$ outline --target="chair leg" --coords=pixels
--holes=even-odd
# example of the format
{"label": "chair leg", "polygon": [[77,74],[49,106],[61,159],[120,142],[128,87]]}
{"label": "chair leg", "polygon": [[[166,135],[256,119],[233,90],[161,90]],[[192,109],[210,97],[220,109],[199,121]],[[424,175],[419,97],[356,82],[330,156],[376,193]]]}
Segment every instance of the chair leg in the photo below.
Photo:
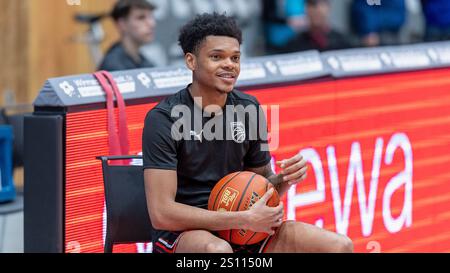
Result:
{"label": "chair leg", "polygon": [[105,240],[104,251],[104,253],[113,253],[113,244],[107,237]]}

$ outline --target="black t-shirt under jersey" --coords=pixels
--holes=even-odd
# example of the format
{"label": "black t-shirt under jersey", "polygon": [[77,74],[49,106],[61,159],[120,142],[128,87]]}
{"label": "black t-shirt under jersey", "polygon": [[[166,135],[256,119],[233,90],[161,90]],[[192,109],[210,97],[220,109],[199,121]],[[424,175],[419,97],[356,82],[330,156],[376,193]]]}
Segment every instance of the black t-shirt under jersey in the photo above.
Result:
{"label": "black t-shirt under jersey", "polygon": [[[256,114],[264,120],[259,124],[264,124],[261,134],[251,136],[249,131],[252,126],[259,126],[249,120],[249,115],[245,116],[245,122],[239,120],[238,115],[234,115],[234,120],[230,120],[225,113],[211,117],[202,118],[202,127],[198,130],[193,123],[195,109],[199,110],[187,88],[179,92],[165,99],[147,114],[144,125],[142,144],[143,150],[144,169],[155,169],[176,170],[178,180],[176,201],[185,204],[202,208],[206,208],[210,192],[216,183],[224,176],[232,172],[243,171],[246,167],[255,168],[264,166],[269,163],[271,158],[269,151],[261,151],[261,144],[267,144],[267,141],[262,140],[262,133],[266,139],[267,130],[265,124],[266,120],[263,114]],[[245,139],[242,134],[226,140],[225,131],[223,140],[208,140],[201,134],[203,126],[212,119],[222,119],[224,130],[231,130],[235,129],[243,124],[245,128]],[[180,117],[171,117],[172,110],[178,105],[183,105],[191,111],[191,125],[190,136],[177,140],[172,137],[172,127]],[[245,107],[252,105],[258,108],[259,104],[255,98],[247,94],[235,90],[228,94],[226,105],[241,106]]]}

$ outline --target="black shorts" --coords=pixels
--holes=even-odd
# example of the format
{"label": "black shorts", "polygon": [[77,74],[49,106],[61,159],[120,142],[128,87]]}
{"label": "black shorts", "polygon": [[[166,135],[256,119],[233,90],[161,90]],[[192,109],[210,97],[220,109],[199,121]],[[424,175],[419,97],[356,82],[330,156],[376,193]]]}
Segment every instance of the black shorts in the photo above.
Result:
{"label": "black shorts", "polygon": [[[156,235],[157,238],[153,238],[153,253],[175,253],[177,245],[180,239],[184,234],[183,232],[158,231]],[[273,237],[274,236],[270,236],[265,239],[257,244],[247,245],[235,245],[230,243],[234,253],[248,253],[252,254],[259,253],[264,253],[266,250]]]}

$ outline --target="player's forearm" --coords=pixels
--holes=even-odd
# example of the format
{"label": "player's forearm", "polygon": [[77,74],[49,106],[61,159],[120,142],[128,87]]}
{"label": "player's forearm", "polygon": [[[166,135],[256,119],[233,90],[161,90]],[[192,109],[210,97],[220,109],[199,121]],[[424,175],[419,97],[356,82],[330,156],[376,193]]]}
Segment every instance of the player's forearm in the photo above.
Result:
{"label": "player's forearm", "polygon": [[152,219],[152,223],[156,229],[163,230],[175,231],[196,230],[200,229],[213,231],[233,229],[245,229],[246,225],[246,212],[221,212],[211,211],[174,202],[169,205],[165,205],[162,213],[158,215],[157,212],[155,215],[157,219]]}
{"label": "player's forearm", "polygon": [[282,197],[289,189],[290,187],[291,186],[286,183],[285,184],[281,175],[280,175],[273,174],[268,177],[266,177],[276,189],[280,197]]}

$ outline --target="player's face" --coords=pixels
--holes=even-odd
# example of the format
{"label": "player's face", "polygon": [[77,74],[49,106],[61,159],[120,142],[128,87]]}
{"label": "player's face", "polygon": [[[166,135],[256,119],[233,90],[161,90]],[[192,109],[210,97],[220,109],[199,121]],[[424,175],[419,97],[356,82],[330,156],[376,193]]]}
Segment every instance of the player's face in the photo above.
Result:
{"label": "player's face", "polygon": [[123,34],[128,36],[134,40],[137,44],[142,45],[153,41],[156,24],[152,11],[145,9],[132,8],[127,18],[122,20],[119,24]]}
{"label": "player's face", "polygon": [[308,5],[307,10],[307,12],[311,27],[318,29],[327,29],[329,26],[329,24],[330,6],[328,2],[324,1],[320,2],[315,5]]}
{"label": "player's face", "polygon": [[223,93],[228,93],[233,90],[240,73],[240,45],[237,39],[225,36],[208,36],[199,47],[196,54],[191,56],[192,60],[191,65],[187,64],[193,71],[194,75],[194,79],[197,83],[205,88],[210,89]]}

